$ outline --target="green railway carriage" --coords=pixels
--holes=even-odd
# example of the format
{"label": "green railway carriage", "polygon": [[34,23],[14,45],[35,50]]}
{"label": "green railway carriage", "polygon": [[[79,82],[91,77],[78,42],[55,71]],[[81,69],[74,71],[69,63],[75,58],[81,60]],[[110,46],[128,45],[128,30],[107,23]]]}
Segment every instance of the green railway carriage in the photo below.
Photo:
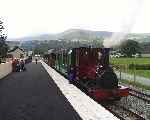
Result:
{"label": "green railway carriage", "polygon": [[62,49],[60,50],[59,50],[55,52],[56,56],[55,67],[57,70],[61,72],[65,75],[69,74],[68,73],[68,70],[71,64],[73,58],[72,57],[71,50]]}

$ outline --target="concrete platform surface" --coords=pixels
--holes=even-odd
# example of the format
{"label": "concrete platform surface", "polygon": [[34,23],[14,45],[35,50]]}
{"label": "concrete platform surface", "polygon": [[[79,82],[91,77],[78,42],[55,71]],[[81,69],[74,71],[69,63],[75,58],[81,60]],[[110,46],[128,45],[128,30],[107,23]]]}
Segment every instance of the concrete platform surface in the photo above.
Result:
{"label": "concrete platform surface", "polygon": [[56,85],[52,79],[48,74],[40,62],[36,65],[35,63],[31,63],[27,65],[26,64],[27,71],[24,72],[12,73],[4,78],[0,80],[0,120],[81,120],[81,118],[78,114],[73,108]]}

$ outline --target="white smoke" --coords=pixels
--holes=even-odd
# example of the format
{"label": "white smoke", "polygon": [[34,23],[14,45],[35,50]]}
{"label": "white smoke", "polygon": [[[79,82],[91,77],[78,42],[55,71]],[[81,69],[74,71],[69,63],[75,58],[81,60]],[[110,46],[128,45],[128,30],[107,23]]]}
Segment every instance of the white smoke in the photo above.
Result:
{"label": "white smoke", "polygon": [[115,33],[111,36],[112,37],[108,39],[108,38],[103,41],[103,43],[104,47],[108,48],[118,46],[124,41],[126,40],[126,35],[127,37],[128,33],[130,33],[133,27],[136,22],[137,17],[139,14],[140,10],[142,7],[143,0],[135,0],[134,2],[134,6],[131,7],[133,7],[132,10],[128,15],[124,17],[121,28],[120,32]]}

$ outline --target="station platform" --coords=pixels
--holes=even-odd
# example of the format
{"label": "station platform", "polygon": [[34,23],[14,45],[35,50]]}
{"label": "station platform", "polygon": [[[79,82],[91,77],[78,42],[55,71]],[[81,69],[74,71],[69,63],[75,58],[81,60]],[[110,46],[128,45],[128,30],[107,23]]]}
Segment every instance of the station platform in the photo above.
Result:
{"label": "station platform", "polygon": [[66,79],[54,70],[48,66],[48,65],[41,61],[36,64],[34,62],[26,65],[27,70],[23,72],[20,72],[12,73],[0,80],[0,120],[119,120],[114,115],[110,113],[101,106],[87,96],[83,93],[77,88],[71,84],[69,84],[67,79]]}

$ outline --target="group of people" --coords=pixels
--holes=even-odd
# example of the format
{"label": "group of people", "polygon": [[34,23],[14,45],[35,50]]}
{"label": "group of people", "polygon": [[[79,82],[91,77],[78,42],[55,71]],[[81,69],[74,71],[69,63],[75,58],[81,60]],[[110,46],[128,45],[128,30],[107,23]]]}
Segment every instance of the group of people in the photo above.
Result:
{"label": "group of people", "polygon": [[20,59],[22,60],[16,59],[15,58],[12,62],[12,64],[13,72],[17,72],[24,71],[26,70],[25,65],[25,64],[24,60]]}

